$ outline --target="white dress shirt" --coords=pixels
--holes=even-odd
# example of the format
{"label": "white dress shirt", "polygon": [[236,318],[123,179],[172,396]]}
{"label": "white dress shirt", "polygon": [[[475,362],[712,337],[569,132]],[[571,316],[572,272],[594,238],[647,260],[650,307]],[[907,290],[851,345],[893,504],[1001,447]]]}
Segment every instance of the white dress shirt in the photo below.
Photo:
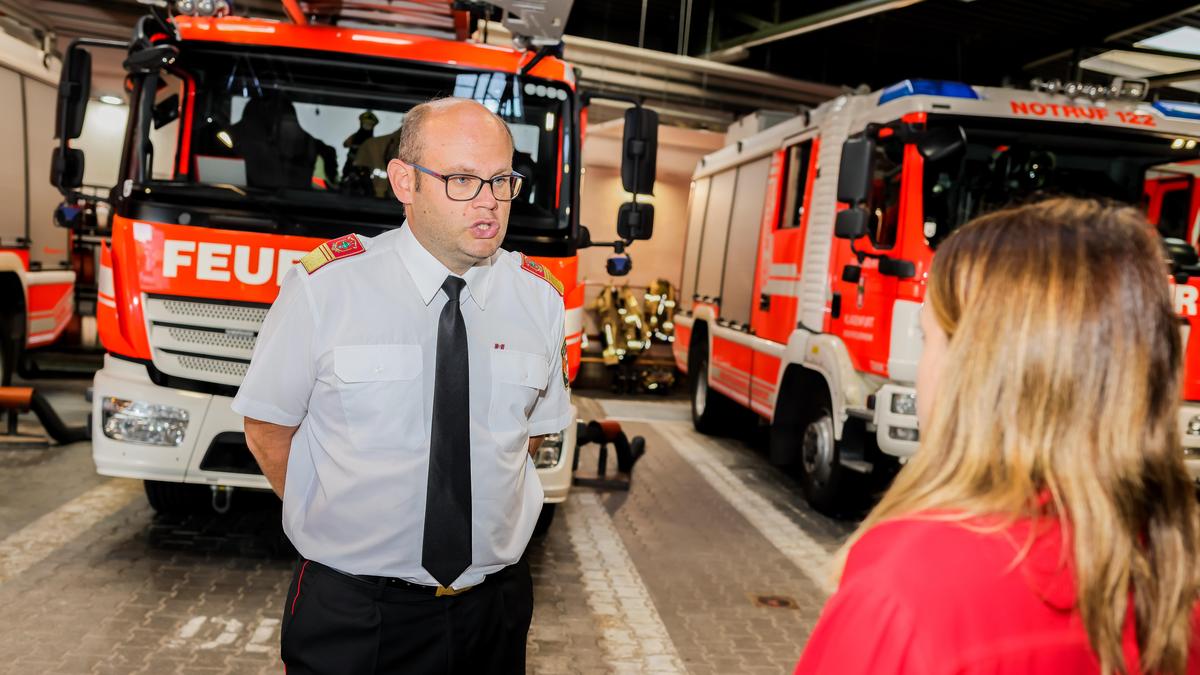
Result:
{"label": "white dress shirt", "polygon": [[[330,261],[309,275],[300,264],[290,268],[261,329],[249,369],[232,406],[242,416],[299,429],[293,439],[287,467],[283,515],[284,529],[302,556],[349,573],[397,577],[420,584],[438,585],[421,564],[433,399],[438,320],[447,298],[440,288],[449,272],[404,226],[373,238],[360,237],[366,252]],[[457,589],[479,583],[487,575],[517,561],[527,546],[542,505],[543,492],[527,449],[529,437],[559,432],[573,423],[563,366],[564,310],[562,297],[551,284],[522,268],[522,255],[500,250],[486,263],[469,269],[460,302],[469,341],[470,409],[456,412],[471,429],[472,564],[451,586]]]}

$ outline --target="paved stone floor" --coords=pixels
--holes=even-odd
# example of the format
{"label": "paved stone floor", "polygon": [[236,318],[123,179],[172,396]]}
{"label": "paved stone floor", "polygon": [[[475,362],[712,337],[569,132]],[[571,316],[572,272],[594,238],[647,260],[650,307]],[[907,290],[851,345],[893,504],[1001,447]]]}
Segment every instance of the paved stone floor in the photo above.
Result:
{"label": "paved stone floor", "polygon": [[[576,489],[560,510],[547,536],[532,543],[529,553],[535,582],[535,616],[528,642],[531,673],[786,673],[793,665],[827,595],[829,560],[855,523],[830,520],[807,509],[793,481],[767,464],[758,440],[700,437],[690,426],[686,401],[577,398],[582,416],[619,418],[629,434],[645,436],[647,449],[628,493]],[[279,622],[293,558],[278,535],[278,505],[267,498],[223,516],[166,519],[151,512],[138,482],[96,476],[87,443],[39,450],[0,450],[0,673],[281,673],[278,651]],[[38,382],[70,423],[83,423],[88,408],[82,397],[86,381]],[[596,448],[584,448],[580,470],[595,470]]]}

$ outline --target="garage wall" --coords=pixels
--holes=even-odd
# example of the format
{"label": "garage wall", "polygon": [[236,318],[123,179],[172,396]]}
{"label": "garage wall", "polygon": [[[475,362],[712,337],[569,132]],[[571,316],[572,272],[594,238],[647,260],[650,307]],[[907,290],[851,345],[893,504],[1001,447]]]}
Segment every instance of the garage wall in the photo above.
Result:
{"label": "garage wall", "polygon": [[[629,251],[633,260],[633,272],[619,281],[644,286],[661,277],[666,278],[678,287],[681,278],[684,240],[686,233],[686,212],[690,181],[668,177],[657,181],[654,197],[638,199],[654,205],[655,211],[654,235],[650,240],[635,242]],[[618,208],[630,198],[622,186],[618,170],[605,167],[588,167],[584,175],[581,196],[581,222],[589,228],[593,240],[615,241]],[[605,283],[610,279],[605,269],[606,260],[613,255],[612,248],[596,248],[580,250],[580,278]],[[593,297],[596,291],[589,288]]]}
{"label": "garage wall", "polygon": [[[655,205],[654,235],[651,240],[635,242],[629,251],[633,260],[633,270],[628,276],[616,278],[616,283],[645,286],[656,279],[666,277],[677,289],[681,287],[691,175],[698,161],[705,155],[724,146],[724,135],[712,132],[661,126],[659,137],[656,182],[653,197],[638,199]],[[584,171],[581,192],[581,223],[589,227],[593,240],[610,241],[616,239],[616,223],[619,206],[630,198],[621,185],[619,167],[623,119],[588,127],[583,150]],[[585,303],[595,298],[603,284],[614,279],[606,273],[605,262],[613,253],[611,248],[592,248],[579,251],[581,281],[588,281]],[[590,334],[597,334],[597,328],[590,312],[585,311],[584,330]]]}

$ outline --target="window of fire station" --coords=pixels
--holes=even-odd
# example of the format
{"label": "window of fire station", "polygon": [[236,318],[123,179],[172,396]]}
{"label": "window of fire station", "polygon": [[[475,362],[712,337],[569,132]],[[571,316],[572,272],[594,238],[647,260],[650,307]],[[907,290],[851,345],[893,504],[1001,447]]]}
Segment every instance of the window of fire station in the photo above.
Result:
{"label": "window of fire station", "polygon": [[[398,207],[387,180],[386,165],[396,154],[400,130],[409,108],[438,96],[452,95],[476,100],[500,116],[508,125],[514,141],[513,169],[526,177],[513,205],[509,232],[543,233],[567,228],[571,196],[572,132],[571,93],[565,85],[497,72],[462,72],[447,68],[365,58],[353,63],[316,56],[194,46],[183,48],[172,68],[172,83],[155,94],[156,119],[142,126],[144,136],[135,139],[137,153],[145,152],[153,158],[152,170],[130,177],[155,183],[158,199],[187,198],[208,187],[205,198],[276,212],[352,214],[355,220],[398,225]],[[195,93],[172,113],[169,98],[180,90],[179,78],[190,79]],[[178,131],[181,124],[191,137],[183,141]]]}
{"label": "window of fire station", "polygon": [[798,227],[802,224],[805,206],[805,193],[807,188],[811,154],[813,143],[811,139],[788,148],[785,162],[783,186],[783,206],[780,210],[778,228],[781,229]]}
{"label": "window of fire station", "polygon": [[895,245],[899,226],[903,147],[902,143],[884,140],[876,145],[874,171],[868,205],[871,216],[869,226],[869,236],[874,247],[878,249],[888,249]]}

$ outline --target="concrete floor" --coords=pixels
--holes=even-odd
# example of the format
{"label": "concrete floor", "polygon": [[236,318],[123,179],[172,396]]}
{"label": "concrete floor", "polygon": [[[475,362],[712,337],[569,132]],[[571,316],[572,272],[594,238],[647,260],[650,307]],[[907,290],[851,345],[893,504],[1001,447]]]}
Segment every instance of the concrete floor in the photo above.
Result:
{"label": "concrete floor", "polygon": [[[529,641],[530,673],[784,673],[792,667],[829,591],[828,562],[855,523],[830,520],[807,509],[794,482],[766,463],[761,450],[744,440],[703,437],[692,429],[686,400],[605,399],[576,395],[582,416],[620,418],[628,434],[645,436],[648,451],[637,466],[629,493],[575,489],[545,538],[533,541],[529,552],[535,583],[535,613]],[[279,673],[278,628],[292,563],[291,553],[279,545],[278,507],[270,502],[226,516],[166,518],[151,512],[139,482],[96,476],[87,442],[41,450],[0,450],[0,636],[0,673]],[[70,423],[84,423],[86,381],[36,382]],[[585,449],[580,469],[594,470],[595,446]]]}

